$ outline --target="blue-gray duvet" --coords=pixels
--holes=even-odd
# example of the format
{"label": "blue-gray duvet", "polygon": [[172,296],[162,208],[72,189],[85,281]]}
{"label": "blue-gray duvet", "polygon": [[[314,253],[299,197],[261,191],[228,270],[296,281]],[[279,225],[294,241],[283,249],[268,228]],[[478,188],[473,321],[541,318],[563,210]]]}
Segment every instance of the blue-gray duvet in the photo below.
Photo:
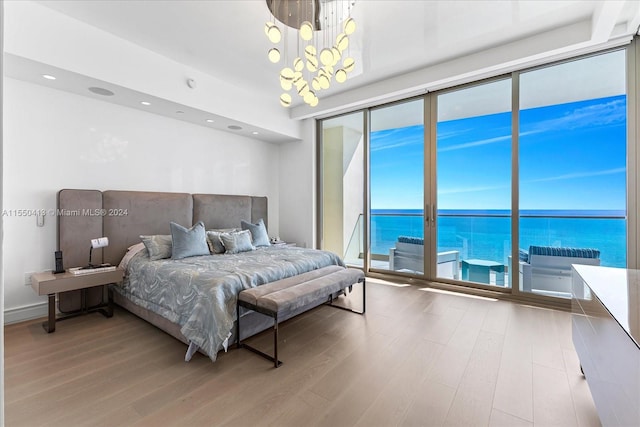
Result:
{"label": "blue-gray duvet", "polygon": [[122,287],[117,287],[116,291],[137,304],[181,326],[181,332],[189,341],[202,349],[215,361],[217,352],[225,346],[235,321],[237,296],[240,291],[330,265],[345,265],[338,256],[330,252],[312,249],[272,246],[249,252],[191,257],[179,260],[166,259],[150,261],[146,250],[141,251],[130,260]]}

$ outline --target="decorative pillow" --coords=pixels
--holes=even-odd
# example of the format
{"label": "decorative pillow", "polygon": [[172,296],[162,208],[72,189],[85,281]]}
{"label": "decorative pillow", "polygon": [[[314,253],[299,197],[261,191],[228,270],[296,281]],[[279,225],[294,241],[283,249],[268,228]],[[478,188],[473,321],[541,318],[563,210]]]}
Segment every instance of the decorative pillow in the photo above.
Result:
{"label": "decorative pillow", "polygon": [[157,260],[161,259],[170,258],[172,254],[172,235],[141,235],[140,237],[149,254],[150,260]]}
{"label": "decorative pillow", "polygon": [[237,229],[221,229],[219,230],[210,230],[206,231],[207,241],[209,245],[209,249],[212,254],[221,254],[225,252],[225,248],[219,235],[226,233],[235,232]]}
{"label": "decorative pillow", "polygon": [[520,249],[519,250],[519,260],[525,262],[529,262],[529,254],[526,250]]}
{"label": "decorative pillow", "polygon": [[172,235],[173,245],[171,259],[181,259],[194,256],[206,255],[210,254],[205,232],[204,222],[200,221],[190,228],[189,229],[171,221],[170,226]]}
{"label": "decorative pillow", "polygon": [[122,259],[119,264],[119,268],[123,268],[126,272],[129,263],[132,258],[139,252],[145,249],[145,246],[143,242],[130,246]]}
{"label": "decorative pillow", "polygon": [[225,253],[232,254],[249,251],[251,251],[255,249],[251,242],[251,234],[249,230],[239,231],[241,232],[229,233],[224,233],[220,234],[220,238],[226,250]]}
{"label": "decorative pillow", "polygon": [[241,221],[241,226],[243,230],[249,230],[252,237],[252,241],[253,245],[257,247],[262,246],[270,246],[270,242],[269,237],[262,217],[256,224],[253,224],[245,221]]}

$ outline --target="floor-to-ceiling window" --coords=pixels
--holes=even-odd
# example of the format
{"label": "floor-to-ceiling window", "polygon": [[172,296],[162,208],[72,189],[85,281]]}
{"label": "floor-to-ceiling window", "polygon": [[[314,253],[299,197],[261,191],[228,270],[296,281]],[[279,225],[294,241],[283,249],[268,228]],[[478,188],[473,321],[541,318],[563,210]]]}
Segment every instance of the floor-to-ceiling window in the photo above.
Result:
{"label": "floor-to-ceiling window", "polygon": [[419,274],[424,272],[424,155],[424,98],[374,109],[370,112],[370,135],[369,156],[370,232],[371,268]]}
{"label": "floor-to-ceiling window", "polygon": [[363,221],[364,197],[364,141],[365,135],[364,112],[357,112],[323,121],[320,129],[322,142],[320,155],[321,185],[321,216],[322,220],[321,245],[324,249],[332,251],[344,258],[348,265],[364,267],[364,225]]}
{"label": "floor-to-ceiling window", "polygon": [[512,147],[511,79],[507,78],[450,91],[437,95],[437,119],[436,130],[437,238],[438,278],[451,277],[449,268],[441,268],[445,260],[453,257],[458,260],[459,270],[454,272],[455,278],[470,282],[502,287],[509,286],[508,274],[509,256],[511,252],[511,157]]}
{"label": "floor-to-ceiling window", "polygon": [[[625,268],[627,256],[627,127],[626,49],[618,49],[452,88],[357,113],[358,121],[370,124],[361,128],[364,136],[358,182],[344,180],[344,168],[322,167],[323,205],[335,211],[321,213],[324,248],[346,255],[348,263],[380,271],[523,294],[538,299],[569,296],[571,264],[582,263]],[[362,221],[335,227],[340,205],[336,198],[345,206],[344,185],[352,188]],[[329,144],[335,139],[329,131],[348,115],[322,121],[321,156],[331,159]],[[331,243],[330,235],[342,235],[342,247]],[[343,185],[336,194],[327,182]],[[354,243],[357,251],[345,250]]]}
{"label": "floor-to-ceiling window", "polygon": [[625,50],[620,50],[520,73],[519,147],[520,259],[521,291],[570,298],[571,275],[570,264],[590,264],[617,267],[626,267],[626,131],[627,127],[626,107]]}

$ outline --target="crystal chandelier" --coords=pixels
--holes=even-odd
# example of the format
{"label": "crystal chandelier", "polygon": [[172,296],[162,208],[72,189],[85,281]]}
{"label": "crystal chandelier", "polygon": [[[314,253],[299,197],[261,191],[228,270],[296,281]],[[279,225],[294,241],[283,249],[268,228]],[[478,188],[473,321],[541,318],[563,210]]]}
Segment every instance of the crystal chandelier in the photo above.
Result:
{"label": "crystal chandelier", "polygon": [[[355,69],[355,59],[349,55],[349,36],[356,30],[356,24],[350,13],[356,0],[265,0],[271,14],[271,19],[265,25],[265,35],[275,45],[268,50],[268,58],[273,63],[285,63],[279,74],[280,85],[284,92],[280,97],[281,105],[288,108],[293,100],[290,92],[294,91],[311,107],[318,105],[318,92],[329,88],[333,80],[339,83],[345,82],[349,73]],[[295,30],[296,39],[293,44],[295,48],[291,50],[288,40],[287,26]],[[276,21],[285,25],[282,31]]]}

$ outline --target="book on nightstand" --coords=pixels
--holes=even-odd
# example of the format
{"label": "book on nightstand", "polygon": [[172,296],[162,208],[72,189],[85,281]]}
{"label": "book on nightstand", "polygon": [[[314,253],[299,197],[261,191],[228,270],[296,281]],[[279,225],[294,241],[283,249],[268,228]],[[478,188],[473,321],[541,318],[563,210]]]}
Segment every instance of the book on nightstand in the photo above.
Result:
{"label": "book on nightstand", "polygon": [[67,270],[74,275],[81,275],[98,273],[112,271],[116,271],[116,266],[106,265],[102,266],[98,266],[93,268],[78,267],[70,268]]}

